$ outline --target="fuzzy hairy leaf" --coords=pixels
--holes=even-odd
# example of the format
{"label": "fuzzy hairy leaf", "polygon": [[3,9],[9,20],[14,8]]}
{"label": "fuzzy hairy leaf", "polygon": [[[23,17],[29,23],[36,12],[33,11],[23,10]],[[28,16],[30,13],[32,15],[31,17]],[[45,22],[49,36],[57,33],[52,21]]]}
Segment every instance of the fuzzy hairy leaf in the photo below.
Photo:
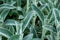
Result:
{"label": "fuzzy hairy leaf", "polygon": [[3,10],[0,15],[1,16],[1,20],[4,21],[10,10],[8,9],[3,9]]}
{"label": "fuzzy hairy leaf", "polygon": [[22,28],[24,32],[24,30],[25,30],[31,20],[33,16],[34,15],[32,11],[28,13],[24,19],[22,27],[24,28]]}
{"label": "fuzzy hairy leaf", "polygon": [[11,32],[4,28],[0,28],[0,35],[2,35],[8,38],[10,38],[13,34]]}
{"label": "fuzzy hairy leaf", "polygon": [[42,11],[41,13],[41,9],[40,11],[35,5],[32,5],[32,9],[36,11],[39,18],[43,23],[44,19],[44,15]]}
{"label": "fuzzy hairy leaf", "polygon": [[5,25],[16,25],[15,22],[15,20],[9,19],[5,21]]}

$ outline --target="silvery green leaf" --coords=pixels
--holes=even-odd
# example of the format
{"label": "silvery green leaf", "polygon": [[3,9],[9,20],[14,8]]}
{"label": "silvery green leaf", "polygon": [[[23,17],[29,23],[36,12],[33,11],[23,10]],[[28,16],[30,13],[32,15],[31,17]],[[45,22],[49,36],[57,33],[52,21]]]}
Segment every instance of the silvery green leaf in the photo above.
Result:
{"label": "silvery green leaf", "polygon": [[32,40],[33,36],[32,32],[31,34],[29,34],[22,39],[24,40]]}
{"label": "silvery green leaf", "polygon": [[8,30],[4,28],[0,28],[0,35],[7,37],[5,38],[9,38],[14,35]]}
{"label": "silvery green leaf", "polygon": [[46,38],[49,40],[51,40],[51,35],[46,35]]}
{"label": "silvery green leaf", "polygon": [[5,9],[3,8],[9,9],[13,9],[17,8],[13,5],[17,2],[13,2],[9,3],[5,3],[1,5],[0,4],[0,9]]}
{"label": "silvery green leaf", "polygon": [[52,25],[43,25],[43,28],[47,30],[52,32],[56,31]]}
{"label": "silvery green leaf", "polygon": [[15,8],[19,11],[22,11],[22,8],[19,6],[18,6]]}
{"label": "silvery green leaf", "polygon": [[54,8],[53,9],[53,13],[55,20],[55,24],[56,26],[59,25],[60,18],[59,11],[58,9]]}
{"label": "silvery green leaf", "polygon": [[6,9],[4,8],[9,9],[15,9],[17,7],[13,6],[6,5],[4,6],[0,6],[0,9]]}
{"label": "silvery green leaf", "polygon": [[49,24],[54,25],[54,21],[55,19],[52,13],[53,12],[50,12],[47,17],[48,23],[51,23]]}
{"label": "silvery green leaf", "polygon": [[11,31],[14,35],[15,30],[13,26],[9,26],[9,31]]}
{"label": "silvery green leaf", "polygon": [[19,35],[13,35],[15,36],[11,36],[8,40],[19,40]]}
{"label": "silvery green leaf", "polygon": [[33,35],[37,37],[38,37],[37,32],[35,28],[35,26],[31,25],[29,25],[30,34],[31,33],[35,34]]}
{"label": "silvery green leaf", "polygon": [[9,19],[5,21],[5,25],[16,25],[15,22],[15,20]]}
{"label": "silvery green leaf", "polygon": [[42,11],[38,9],[35,5],[32,5],[32,9],[36,11],[37,13],[37,15],[42,22],[44,21],[44,15]]}
{"label": "silvery green leaf", "polygon": [[3,9],[3,10],[0,15],[1,16],[1,20],[4,21],[10,10],[8,9]]}
{"label": "silvery green leaf", "polygon": [[23,15],[19,15],[18,19],[23,19],[25,17]]}
{"label": "silvery green leaf", "polygon": [[22,27],[23,31],[25,30],[31,20],[33,16],[34,15],[32,11],[28,13],[25,18],[24,18]]}

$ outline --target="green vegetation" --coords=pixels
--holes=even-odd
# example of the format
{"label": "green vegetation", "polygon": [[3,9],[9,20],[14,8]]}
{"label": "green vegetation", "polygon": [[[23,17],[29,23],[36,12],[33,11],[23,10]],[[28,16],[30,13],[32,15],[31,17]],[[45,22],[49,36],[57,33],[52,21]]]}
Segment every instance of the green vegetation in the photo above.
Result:
{"label": "green vegetation", "polygon": [[60,0],[0,0],[0,40],[60,40]]}

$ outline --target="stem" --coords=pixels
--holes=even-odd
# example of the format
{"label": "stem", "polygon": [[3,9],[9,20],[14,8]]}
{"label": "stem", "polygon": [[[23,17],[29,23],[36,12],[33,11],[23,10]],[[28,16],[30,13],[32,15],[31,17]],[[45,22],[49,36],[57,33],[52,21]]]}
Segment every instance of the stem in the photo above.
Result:
{"label": "stem", "polygon": [[36,16],[34,16],[32,23],[35,27]]}
{"label": "stem", "polygon": [[45,40],[44,39],[46,31],[43,27],[42,32],[42,36],[41,40]]}
{"label": "stem", "polygon": [[16,31],[18,32],[15,33],[19,34],[19,26],[15,20],[16,27]]}
{"label": "stem", "polygon": [[47,30],[43,28],[44,24],[45,25],[47,24],[45,23],[46,21],[45,19],[44,22],[42,24],[43,26],[42,27],[42,36],[41,40],[44,40],[45,34]]}
{"label": "stem", "polygon": [[34,26],[35,26],[36,17],[37,17],[36,15],[33,19],[32,24],[36,34],[37,39],[38,37],[38,36]]}
{"label": "stem", "polygon": [[22,28],[20,28],[20,35],[19,40],[23,40],[23,35]]}
{"label": "stem", "polygon": [[22,26],[22,22],[19,29],[19,33],[20,35],[19,40],[23,40],[23,35]]}
{"label": "stem", "polygon": [[29,2],[30,4],[29,0],[27,0],[27,11],[25,12],[28,12],[29,8],[29,4],[30,6]]}
{"label": "stem", "polygon": [[16,31],[17,35],[21,35],[19,37],[19,40],[23,40],[23,35],[22,26],[22,22],[20,25],[16,22],[15,21],[16,27],[16,29],[17,33]]}

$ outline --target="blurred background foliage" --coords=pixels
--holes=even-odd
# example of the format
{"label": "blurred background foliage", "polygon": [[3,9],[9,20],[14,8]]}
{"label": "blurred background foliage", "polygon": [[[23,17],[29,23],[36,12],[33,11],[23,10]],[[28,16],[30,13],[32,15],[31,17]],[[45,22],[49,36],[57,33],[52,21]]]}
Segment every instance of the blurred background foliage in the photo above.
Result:
{"label": "blurred background foliage", "polygon": [[60,0],[0,0],[0,40],[60,40]]}

